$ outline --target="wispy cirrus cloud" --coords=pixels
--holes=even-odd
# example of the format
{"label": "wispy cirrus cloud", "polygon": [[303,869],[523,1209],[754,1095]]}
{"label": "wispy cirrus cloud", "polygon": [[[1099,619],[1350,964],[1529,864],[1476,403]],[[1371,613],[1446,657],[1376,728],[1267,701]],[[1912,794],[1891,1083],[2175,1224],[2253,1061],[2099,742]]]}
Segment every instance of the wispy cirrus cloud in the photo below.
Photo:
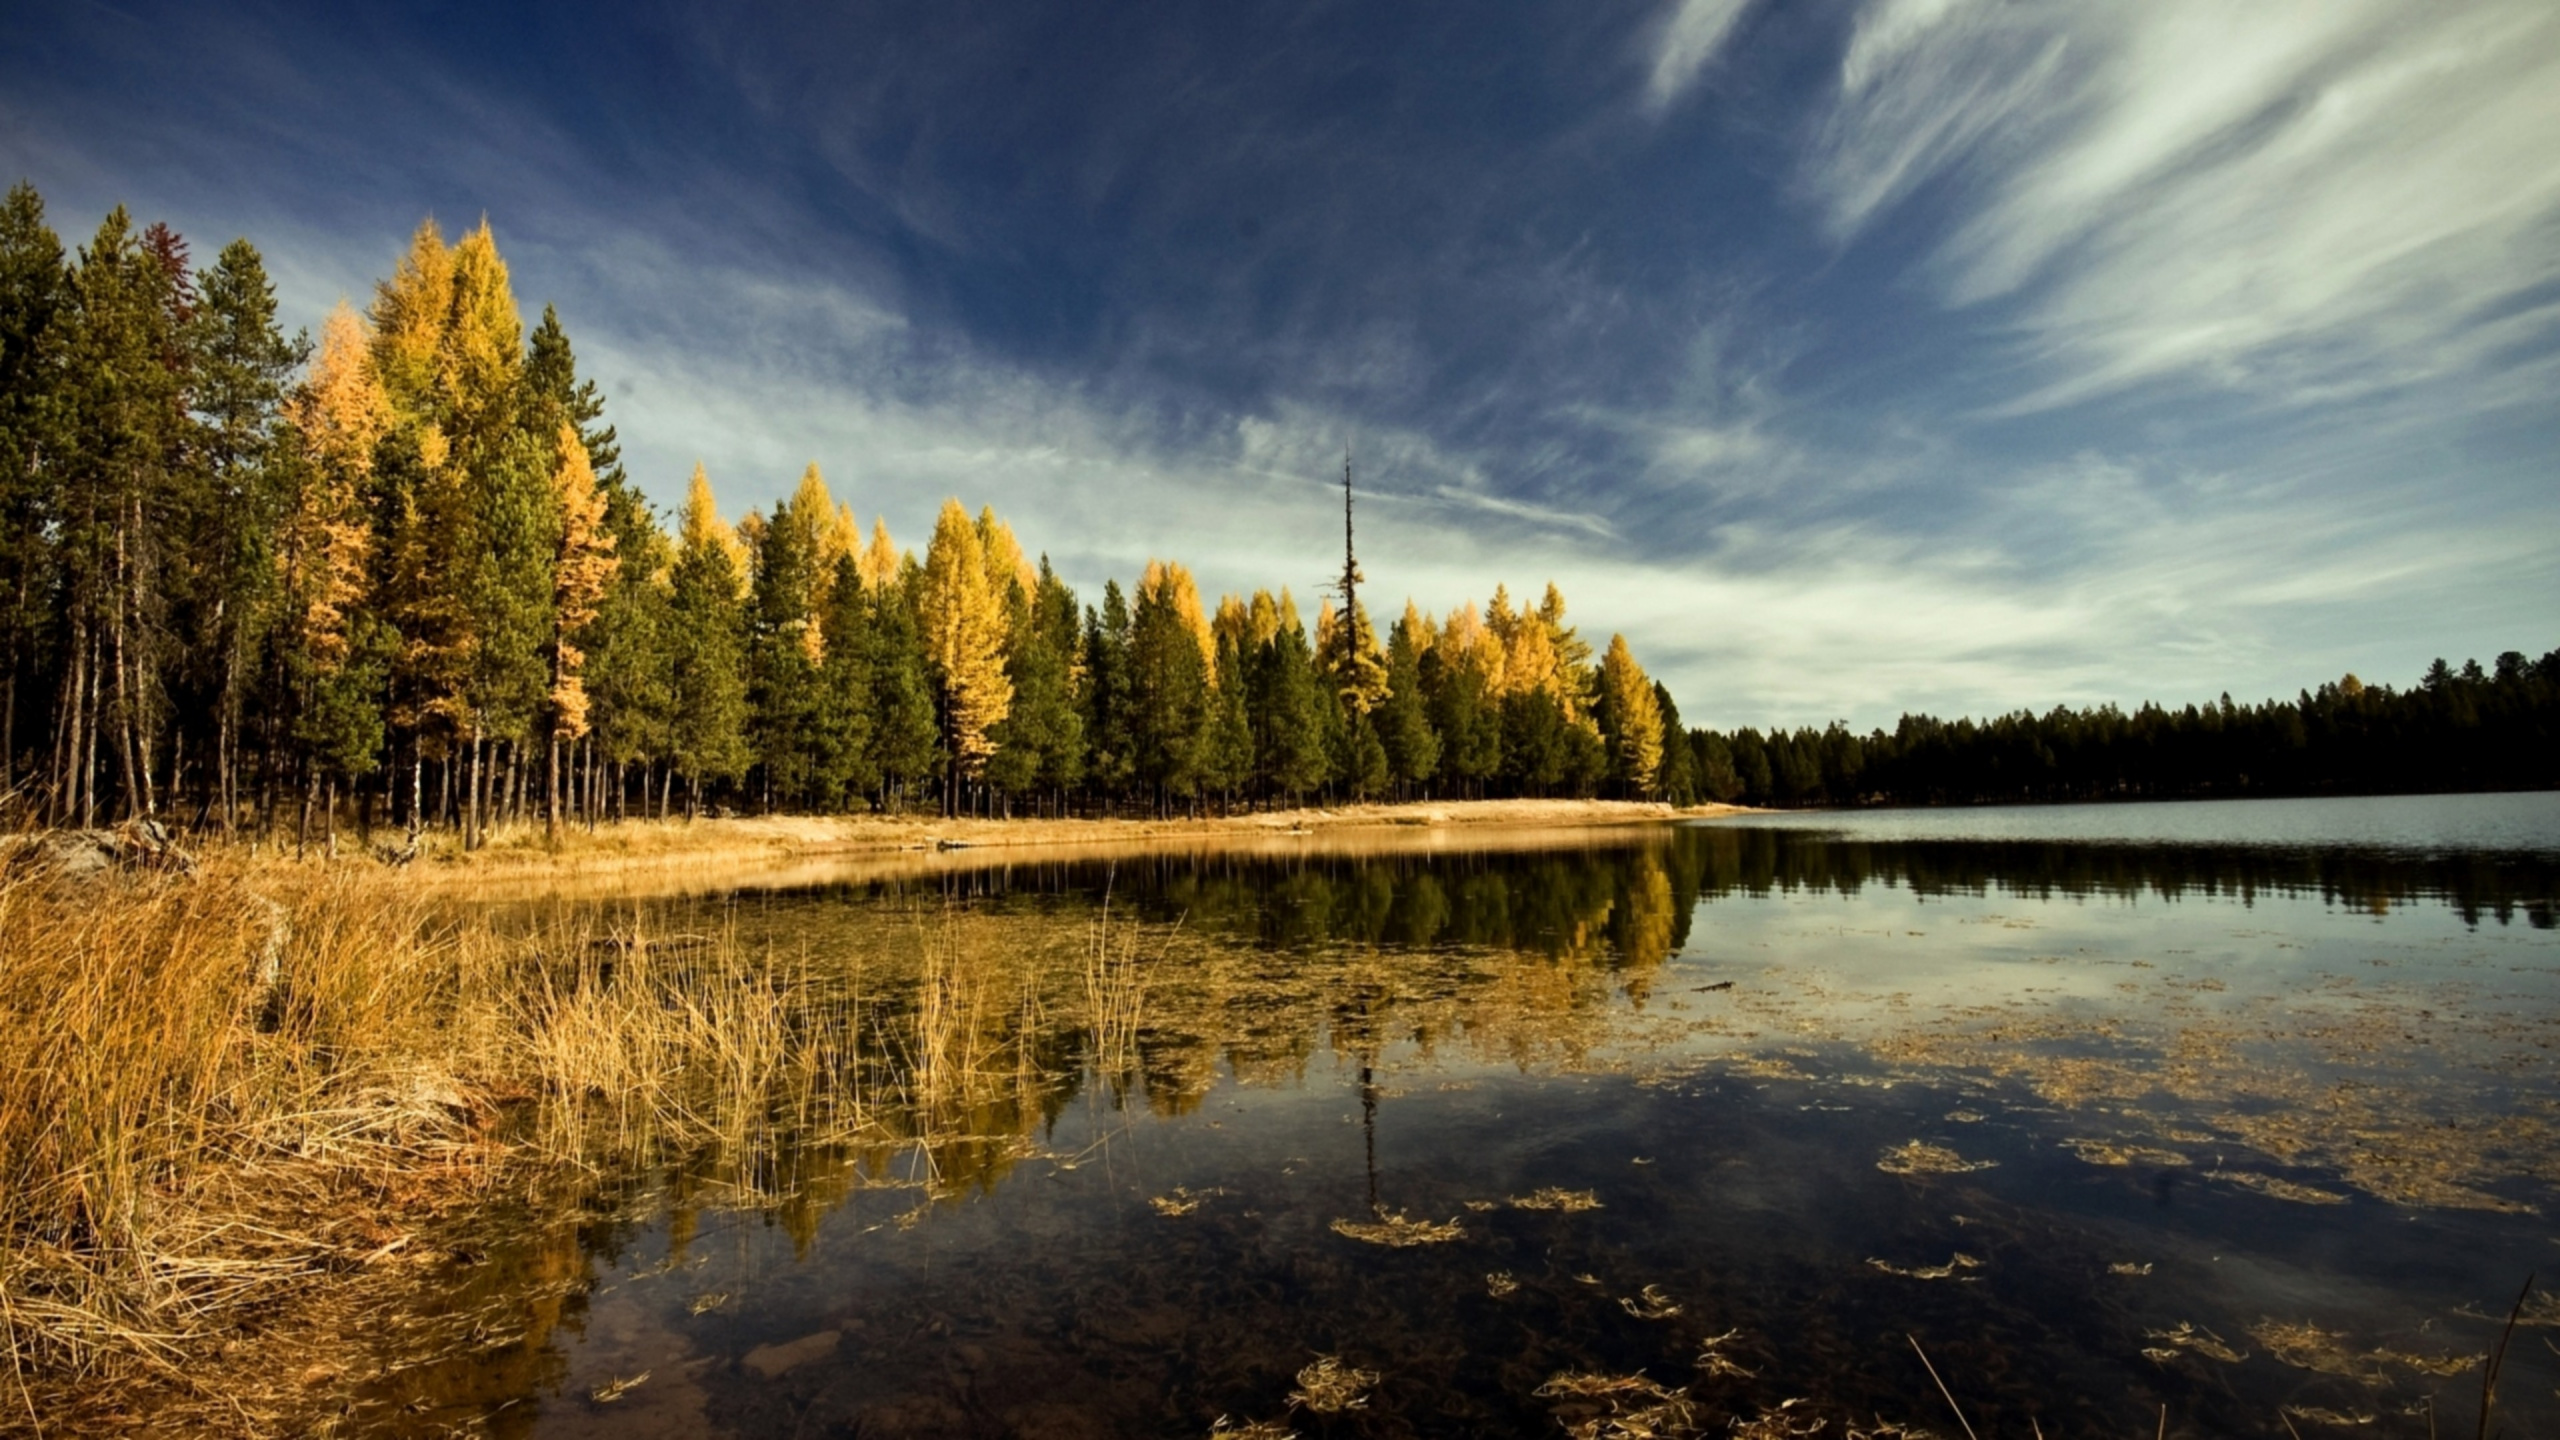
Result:
{"label": "wispy cirrus cloud", "polygon": [[1832,235],[1857,237],[1930,186],[1956,218],[1920,271],[1952,306],[2001,302],[2041,372],[2003,408],[2029,412],[2174,377],[2298,403],[2451,376],[2560,338],[2560,58],[2560,12],[2541,0],[2491,0],[2419,6],[2364,0],[2291,7],[2165,1],[2125,6],[1987,4],[1980,0],[1883,0],[1861,13],[1805,174]]}
{"label": "wispy cirrus cloud", "polygon": [[1678,98],[1715,57],[1753,0],[1673,0],[1651,39],[1651,60],[1645,89],[1648,104],[1659,110]]}

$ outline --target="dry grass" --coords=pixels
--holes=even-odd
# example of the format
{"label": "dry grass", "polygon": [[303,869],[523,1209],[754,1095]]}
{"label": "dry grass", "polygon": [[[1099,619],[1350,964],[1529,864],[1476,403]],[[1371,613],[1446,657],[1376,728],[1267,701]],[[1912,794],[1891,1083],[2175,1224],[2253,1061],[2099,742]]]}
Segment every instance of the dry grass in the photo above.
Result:
{"label": "dry grass", "polygon": [[1595,1191],[1588,1190],[1568,1190],[1557,1187],[1542,1187],[1530,1195],[1523,1197],[1511,1197],[1508,1202],[1513,1208],[1577,1213],[1602,1208]]}
{"label": "dry grass", "polygon": [[[501,925],[485,910],[458,919],[381,876],[217,863],[195,876],[129,875],[69,883],[24,870],[0,878],[0,1388],[0,1428],[96,1430],[148,1422],[159,1432],[292,1433],[320,1424],[338,1382],[379,1369],[363,1337],[435,1279],[437,1227],[560,1174],[616,1170],[679,1151],[749,1156],[779,1137],[853,1136],[867,1127],[856,992],[715,936],[655,935],[591,907]],[[914,1030],[936,1057],[925,1084],[959,1090],[955,1071],[981,1057],[926,1025]]]}
{"label": "dry grass", "polygon": [[1464,1227],[1454,1218],[1444,1223],[1412,1219],[1403,1213],[1380,1209],[1374,1223],[1335,1219],[1329,1227],[1336,1233],[1355,1240],[1392,1248],[1409,1248],[1422,1245],[1444,1243],[1461,1238]]}
{"label": "dry grass", "polygon": [[1908,1267],[1898,1265],[1879,1258],[1870,1257],[1866,1263],[1871,1267],[1884,1273],[1900,1277],[1925,1280],[1943,1280],[1956,1277],[1965,1271],[1981,1268],[1984,1262],[1975,1257],[1959,1252],[1952,1255],[1949,1261],[1943,1265]]}
{"label": "dry grass", "polygon": [[1338,1356],[1326,1355],[1303,1368],[1296,1375],[1297,1387],[1287,1398],[1290,1405],[1329,1415],[1365,1407],[1371,1391],[1382,1377],[1376,1372],[1348,1366]]}
{"label": "dry grass", "polygon": [[1967,1173],[1996,1167],[1997,1161],[1969,1161],[1950,1148],[1915,1140],[1887,1150],[1877,1162],[1876,1168],[1886,1173],[1903,1175]]}

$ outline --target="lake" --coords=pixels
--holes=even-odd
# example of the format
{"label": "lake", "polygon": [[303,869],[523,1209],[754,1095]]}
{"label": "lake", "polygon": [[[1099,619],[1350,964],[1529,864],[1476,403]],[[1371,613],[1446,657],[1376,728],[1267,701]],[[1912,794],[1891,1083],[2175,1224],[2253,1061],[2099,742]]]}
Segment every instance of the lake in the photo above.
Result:
{"label": "lake", "polygon": [[2560,795],[1766,816],[1513,837],[1453,830],[1106,855],[938,857],[939,870],[668,898],[542,902],[597,909],[624,957],[715,945],[814,999],[784,1022],[842,1034],[841,1091],[666,1143],[615,1133],[593,1165],[459,1245],[444,1308],[384,1340],[407,1359],[353,1417],[364,1433],[547,1436],[1149,1435],[2086,1436],[2476,1433],[2485,1356],[2516,1313],[2495,1396],[2506,1435],[2560,1434],[2560,1305],[2526,1276],[2560,1271]]}

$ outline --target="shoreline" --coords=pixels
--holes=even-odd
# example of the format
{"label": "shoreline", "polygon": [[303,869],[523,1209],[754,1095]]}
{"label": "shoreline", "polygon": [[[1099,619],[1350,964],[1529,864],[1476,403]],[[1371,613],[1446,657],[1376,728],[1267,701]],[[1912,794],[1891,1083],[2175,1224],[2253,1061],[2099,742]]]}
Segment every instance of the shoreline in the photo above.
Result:
{"label": "shoreline", "polygon": [[[557,849],[547,848],[539,824],[502,829],[483,850],[464,854],[449,835],[434,835],[409,869],[428,884],[643,878],[673,869],[711,870],[719,883],[734,883],[742,872],[876,859],[903,868],[975,868],[993,854],[1097,855],[1108,852],[1189,845],[1222,849],[1256,849],[1314,838],[1365,841],[1386,849],[1436,849],[1451,836],[1518,839],[1577,831],[1630,828],[1747,812],[1752,808],[1714,803],[1680,808],[1663,802],[1593,800],[1481,800],[1432,803],[1368,804],[1183,819],[1063,818],[988,819],[921,816],[769,816],[625,821],[595,829],[564,828]],[[337,863],[383,864],[379,857],[342,853]]]}

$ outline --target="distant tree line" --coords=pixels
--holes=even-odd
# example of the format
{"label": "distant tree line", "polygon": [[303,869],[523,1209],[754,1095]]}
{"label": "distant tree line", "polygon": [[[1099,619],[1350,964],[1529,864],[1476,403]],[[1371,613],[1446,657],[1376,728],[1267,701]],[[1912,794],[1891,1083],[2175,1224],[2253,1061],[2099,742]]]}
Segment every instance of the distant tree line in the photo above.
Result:
{"label": "distant tree line", "polygon": [[1983,721],[1906,714],[1893,729],[1857,734],[1847,727],[1689,732],[1690,773],[1705,798],[1781,807],[1891,803],[1911,805],[2535,789],[2560,785],[2560,649],[2533,660],[2511,650],[2485,670],[2475,659],[2456,669],[2439,658],[2410,690],[2365,684],[2352,674],[2288,700],[2237,706],[2227,694],[2204,706],[2027,710]]}
{"label": "distant tree line", "polygon": [[921,560],[837,502],[814,464],[774,512],[725,521],[699,466],[671,532],[626,475],[604,402],[551,309],[528,334],[487,223],[450,243],[428,222],[362,312],[342,304],[313,341],[285,334],[259,253],[242,239],[199,268],[181,236],[116,211],[70,256],[24,183],[0,211],[0,805],[54,825],[154,815],[204,827],[450,826],[476,844],[496,825],[737,809],[1145,812],[1425,795],[1690,796],[1698,791],[1675,707],[1616,638],[1595,658],[1552,585],[1534,606],[1496,593],[1436,619],[1410,606],[1387,632],[1326,602],[1309,627],[1286,590],[1204,604],[1188,571],[1164,560],[1086,605],[990,511],[945,503]]}

